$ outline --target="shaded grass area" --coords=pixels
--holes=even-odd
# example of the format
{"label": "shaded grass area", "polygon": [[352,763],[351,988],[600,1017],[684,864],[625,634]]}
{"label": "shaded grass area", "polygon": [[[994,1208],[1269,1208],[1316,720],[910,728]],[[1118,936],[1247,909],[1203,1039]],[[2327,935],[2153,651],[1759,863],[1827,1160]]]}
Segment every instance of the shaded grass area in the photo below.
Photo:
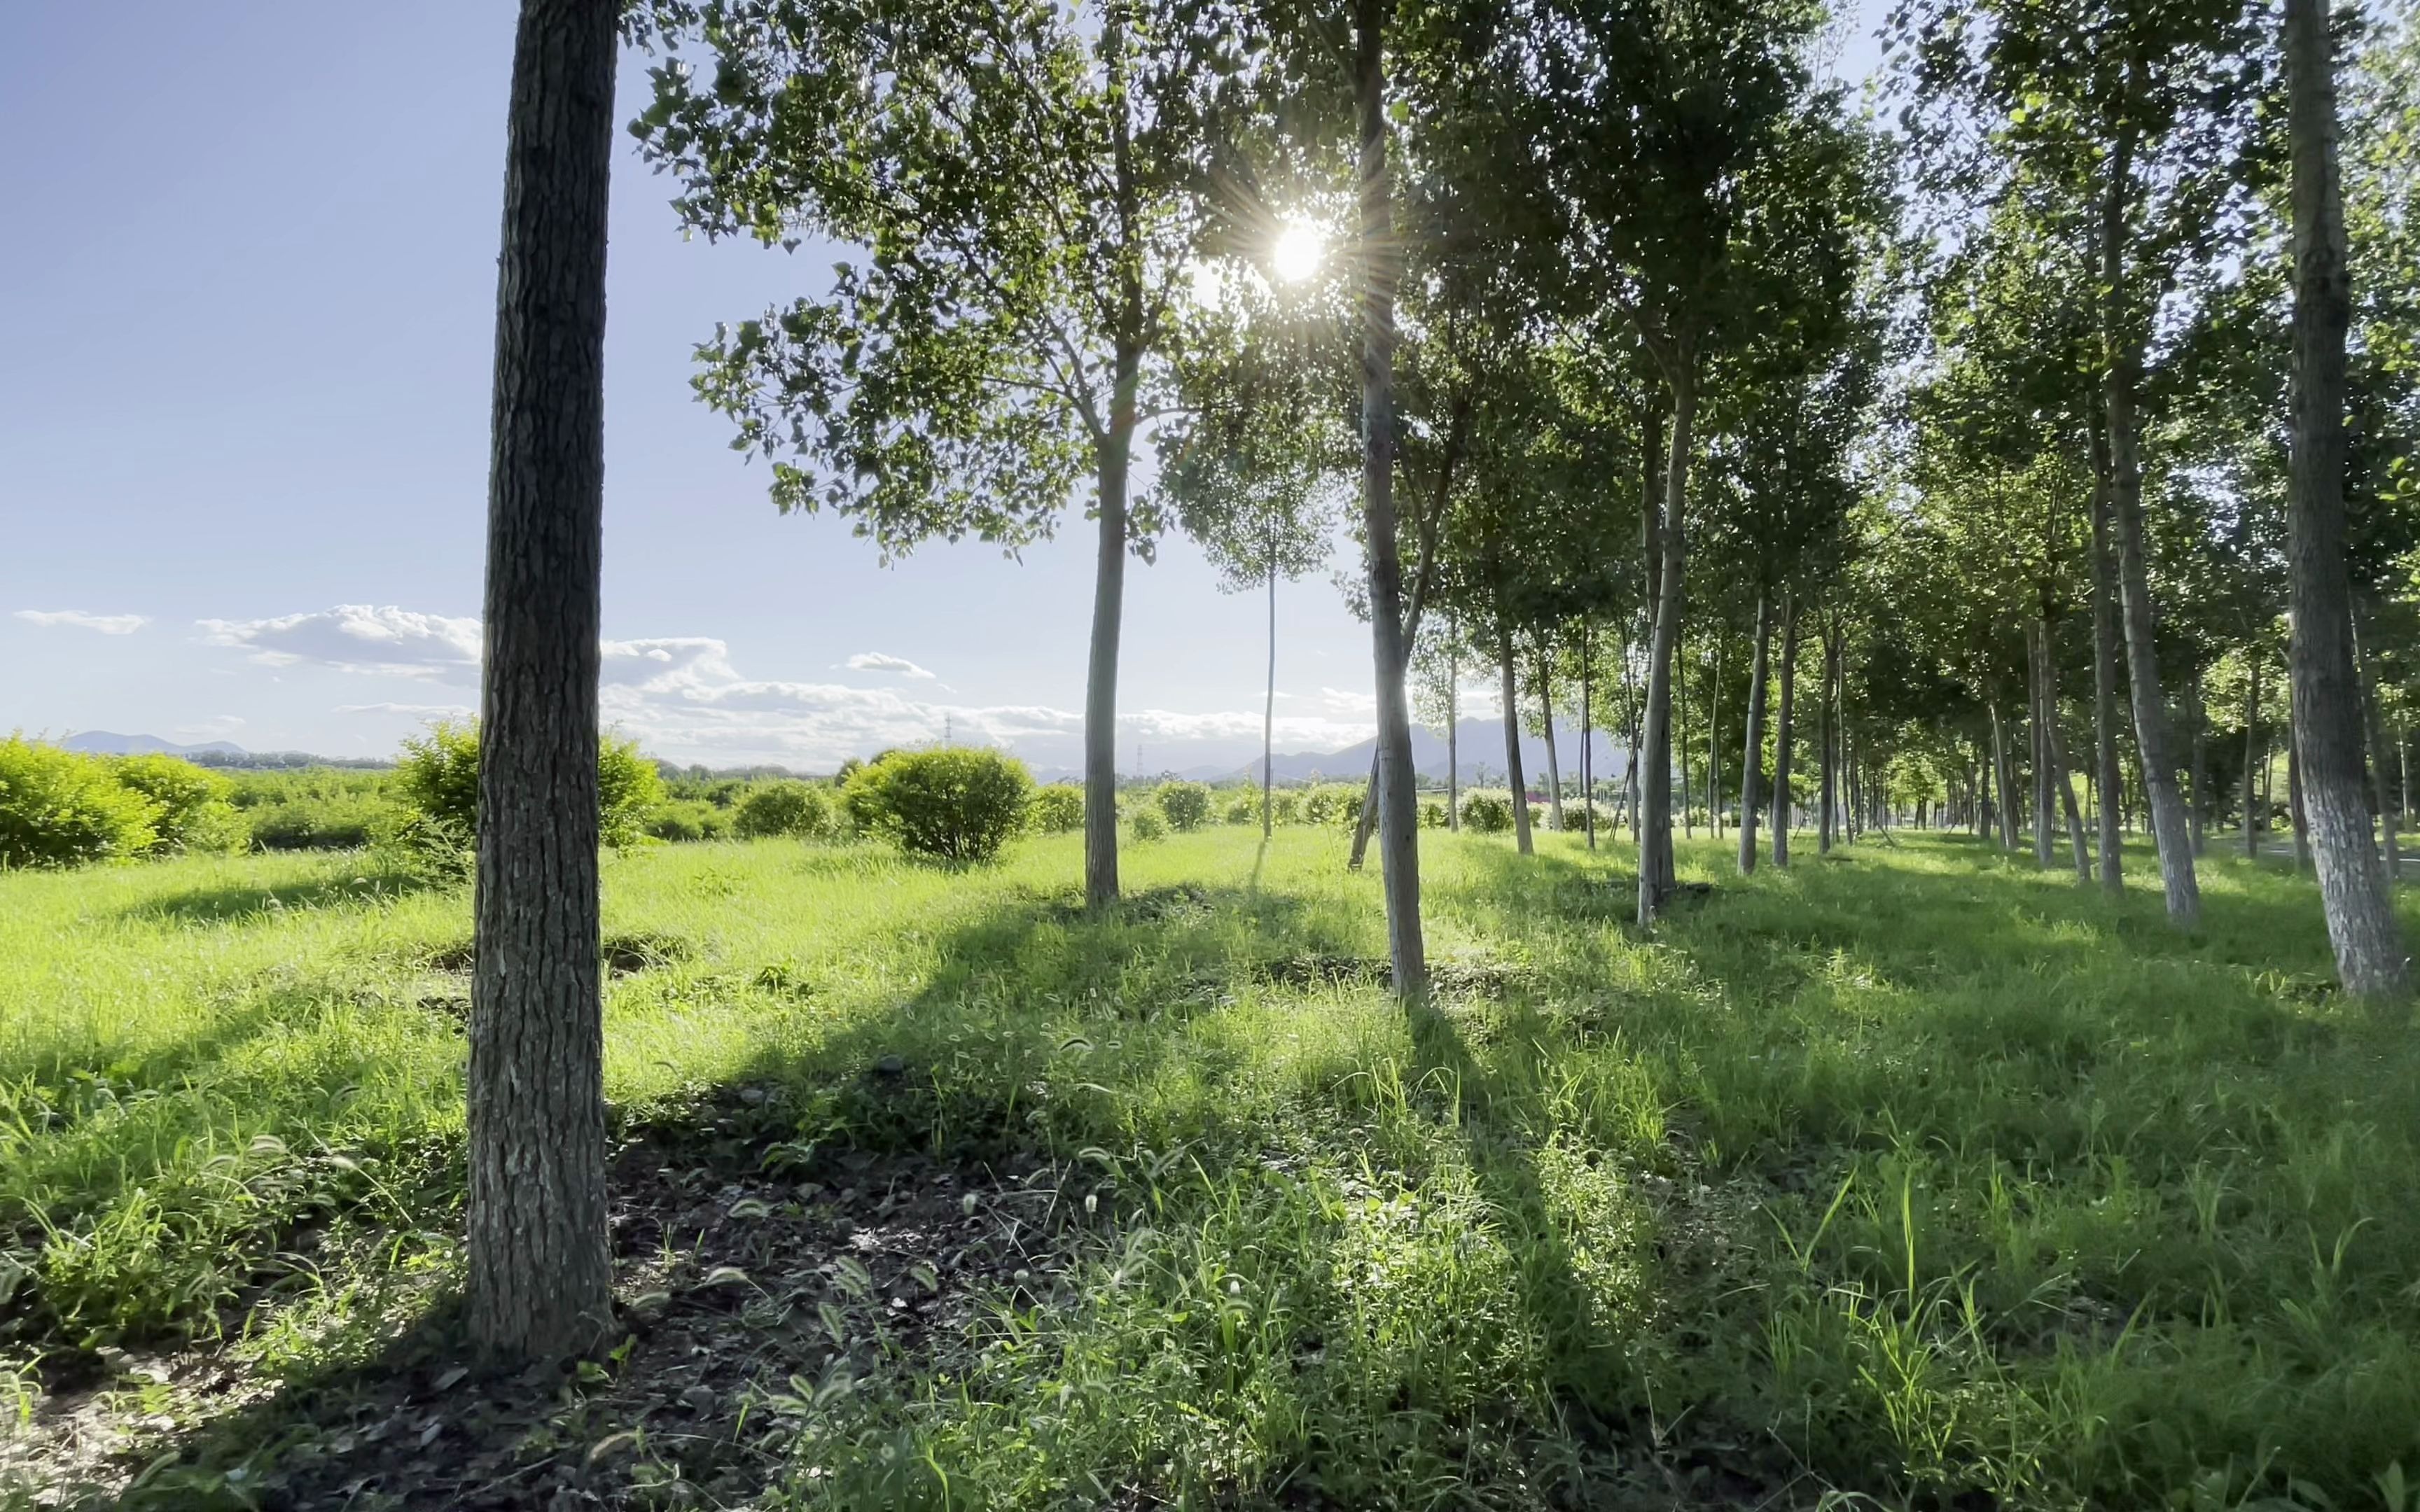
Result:
{"label": "shaded grass area", "polygon": [[[1835,1486],[1900,1504],[2234,1504],[2262,1494],[2345,1507],[2395,1504],[2397,1465],[2420,1474],[2420,1065],[2407,1026],[2369,1020],[2336,998],[2313,888],[2272,870],[2212,858],[2200,933],[2172,933],[2148,884],[2116,903],[1962,839],[1909,836],[1737,880],[1716,844],[1683,845],[1683,872],[1720,887],[1648,939],[1629,930],[1628,855],[1549,834],[1529,860],[1482,837],[1422,837],[1437,1000],[1406,1015],[1368,967],[1385,948],[1375,877],[1344,874],[1340,837],[1216,831],[1130,849],[1122,915],[1084,918],[1073,840],[1033,841],[998,869],[952,873],[861,849],[769,843],[648,849],[608,863],[609,1096],[632,1127],[745,1093],[762,1126],[737,1158],[876,1150],[976,1163],[1034,1157],[1084,1168],[1099,1213],[1067,1287],[1045,1304],[1004,1286],[947,1350],[916,1350],[789,1414],[765,1494],[802,1505],[1003,1506],[1160,1500],[1207,1505],[1811,1504]],[[0,881],[0,1413],[12,1385],[27,1419],[115,1356],[197,1335],[263,1391],[365,1360],[449,1281],[458,1209],[464,898],[355,878],[349,856],[254,856]],[[256,1412],[240,1432],[191,1440],[189,1458],[258,1475],[278,1451]]]}

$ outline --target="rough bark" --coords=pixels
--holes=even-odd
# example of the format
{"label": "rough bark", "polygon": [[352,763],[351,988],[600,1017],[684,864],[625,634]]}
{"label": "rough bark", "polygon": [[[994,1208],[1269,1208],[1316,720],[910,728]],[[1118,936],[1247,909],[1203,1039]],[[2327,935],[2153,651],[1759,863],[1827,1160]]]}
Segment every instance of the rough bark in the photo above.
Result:
{"label": "rough bark", "polygon": [[1363,510],[1377,704],[1379,776],[1378,830],[1394,993],[1407,998],[1425,994],[1427,978],[1419,906],[1417,795],[1404,672],[1408,665],[1393,496],[1393,358],[1397,243],[1394,238],[1387,164],[1384,32],[1388,8],[1377,0],[1355,0],[1359,141],[1359,228],[1362,286]]}
{"label": "rough bark", "polygon": [[2294,728],[2289,725],[2288,746],[2288,808],[2292,834],[2294,865],[2298,874],[2310,869],[2312,856],[2307,811],[2304,800],[2300,744]]}
{"label": "rough bark", "polygon": [[1697,401],[1695,352],[1683,348],[1667,374],[1673,393],[1661,532],[1650,532],[1656,545],[1658,578],[1642,733],[1643,788],[1637,919],[1642,925],[1652,923],[1677,886],[1671,832],[1671,730],[1674,661],[1679,633],[1685,555],[1685,501]]}
{"label": "rough bark", "polygon": [[1759,790],[1768,669],[1770,625],[1770,596],[1761,594],[1757,604],[1742,764],[1738,864],[1743,875],[1753,872],[1757,864],[1757,828],[1761,799]]}
{"label": "rough bark", "polygon": [[2199,922],[2200,898],[2185,808],[2178,783],[2156,649],[2153,609],[2149,598],[2148,530],[2142,510],[2137,400],[2143,340],[2133,332],[2124,269],[2126,209],[2133,176],[2133,137],[2131,126],[2123,129],[2112,153],[2102,208],[2101,248],[2106,359],[2102,378],[2110,462],[2110,500],[2118,555],[2120,616],[2145,795],[2159,856],[2167,918],[2178,928],[2192,928]]}
{"label": "rough bark", "polygon": [[1792,815],[1791,770],[1793,737],[1793,713],[1794,673],[1798,646],[1798,627],[1792,593],[1785,588],[1782,596],[1782,650],[1778,671],[1779,696],[1776,717],[1772,829],[1773,861],[1779,868],[1790,864],[1789,849]]}
{"label": "rough bark", "polygon": [[2354,649],[2343,492],[2346,462],[2347,340],[2351,306],[2338,165],[2336,88],[2327,6],[2320,0],[2286,0],[2284,18],[2295,289],[2290,402],[2293,436],[2288,476],[2288,572],[2293,631],[2289,652],[2296,747],[2302,759],[2302,791],[2324,910],[2342,983],[2356,997],[2401,997],[2409,989],[2408,966],[2386,878],[2372,847],[2370,823],[2363,795],[2361,695]]}
{"label": "rough bark", "polygon": [[598,913],[598,688],[600,651],[606,254],[618,7],[604,0],[523,0],[511,82],[494,364],[474,907],[474,961],[468,1072],[467,1322],[473,1341],[506,1359],[556,1358],[594,1348],[611,1326]]}
{"label": "rough bark", "polygon": [[1532,825],[1521,758],[1513,642],[1509,630],[1499,630],[1501,689],[1508,779],[1518,852],[1523,855],[1533,854]]}

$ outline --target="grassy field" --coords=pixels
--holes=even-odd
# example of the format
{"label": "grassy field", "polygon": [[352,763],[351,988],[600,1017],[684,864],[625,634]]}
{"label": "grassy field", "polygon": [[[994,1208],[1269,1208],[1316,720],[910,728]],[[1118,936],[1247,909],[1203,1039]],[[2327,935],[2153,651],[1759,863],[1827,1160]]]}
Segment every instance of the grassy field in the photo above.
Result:
{"label": "grassy field", "polygon": [[[1423,835],[1435,1007],[1407,1016],[1380,992],[1377,881],[1343,872],[1342,835],[1227,829],[1129,848],[1123,916],[1082,918],[1075,836],[1029,842],[998,868],[954,873],[870,850],[772,842],[652,847],[608,860],[608,1088],[626,1131],[740,1114],[734,1164],[908,1154],[970,1173],[1026,1159],[1086,1174],[1058,1287],[994,1286],[945,1332],[874,1335],[856,1377],[819,1388],[771,1360],[745,1495],[663,1491],[660,1504],[1404,1506],[1809,1504],[1854,1492],[1892,1505],[2412,1507],[2420,1461],[2420,1064],[2407,1026],[2372,1021],[2336,997],[2310,884],[2213,856],[2199,934],[2173,935],[2147,886],[2117,904],[1963,839],[1905,837],[1739,881],[1715,844],[1683,845],[1683,871],[1718,889],[1645,940],[1629,929],[1628,858],[1548,834],[1530,861],[1497,839]],[[0,1414],[39,1436],[77,1389],[138,1422],[118,1462],[147,1466],[171,1448],[234,1505],[294,1439],[267,1426],[443,1300],[458,1227],[467,900],[380,878],[344,854],[260,856],[0,878]],[[212,1428],[210,1404],[147,1399],[127,1359],[204,1355],[268,1400]]]}

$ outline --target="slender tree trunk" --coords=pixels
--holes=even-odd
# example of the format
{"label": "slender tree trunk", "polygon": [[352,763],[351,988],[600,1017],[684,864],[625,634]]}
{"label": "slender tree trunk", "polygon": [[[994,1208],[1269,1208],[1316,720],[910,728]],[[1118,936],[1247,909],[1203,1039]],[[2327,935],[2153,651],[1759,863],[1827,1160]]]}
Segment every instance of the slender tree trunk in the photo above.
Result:
{"label": "slender tree trunk", "polygon": [[1772,828],[1773,861],[1776,867],[1788,867],[1792,814],[1791,767],[1793,739],[1793,712],[1794,671],[1798,647],[1798,630],[1792,592],[1785,587],[1782,596],[1782,647],[1779,670],[1779,703],[1776,717]]}
{"label": "slender tree trunk", "polygon": [[2093,869],[2058,717],[2059,696],[2053,623],[2045,616],[2039,632],[2044,648],[2044,684],[2043,696],[2049,757],[2062,806],[2079,886],[2091,886]]}
{"label": "slender tree trunk", "polygon": [[1565,825],[1553,704],[1550,687],[1550,654],[1546,648],[1545,639],[1542,636],[1539,655],[1538,691],[1541,702],[1549,783],[1548,802],[1551,827],[1559,833],[1564,830]]}
{"label": "slender tree trunk", "polygon": [[1722,639],[1718,627],[1712,636],[1713,655],[1711,660],[1709,695],[1707,793],[1710,832],[1717,841],[1722,837],[1724,825],[1720,809],[1720,799],[1723,789],[1719,769],[1720,734],[1719,702],[1722,665]]}
{"label": "slender tree trunk", "polygon": [[1696,359],[1693,347],[1682,348],[1668,376],[1672,391],[1672,418],[1666,471],[1666,492],[1660,532],[1650,532],[1658,543],[1658,587],[1650,653],[1642,745],[1645,763],[1640,864],[1638,870],[1637,921],[1652,924],[1677,886],[1670,827],[1673,679],[1685,559],[1685,503],[1697,399]]}
{"label": "slender tree trunk", "polygon": [[2294,728],[2288,727],[2288,771],[2289,794],[2289,815],[2293,838],[2294,863],[2297,873],[2309,870],[2312,860],[2309,826],[2304,796],[2299,741]]}
{"label": "slender tree trunk", "polygon": [[1838,630],[1827,625],[1823,631],[1823,657],[1821,694],[1819,700],[1819,768],[1818,854],[1827,856],[1833,847],[1836,795],[1836,714],[1834,693],[1838,656]]}
{"label": "slender tree trunk", "polygon": [[2356,620],[2353,631],[2353,649],[2362,682],[2366,731],[2371,757],[2369,767],[2375,797],[2377,826],[2387,880],[2392,881],[2399,874],[2399,846],[2394,810],[2385,726],[2374,662],[2361,638]]}
{"label": "slender tree trunk", "polygon": [[473,1002],[468,1067],[467,1319],[472,1339],[489,1354],[512,1359],[560,1357],[595,1347],[612,1325],[600,997],[598,748],[607,230],[619,8],[603,0],[523,0],[511,84],[494,357],[477,808]]}
{"label": "slender tree trunk", "polygon": [[1267,674],[1264,708],[1264,723],[1263,815],[1264,842],[1273,836],[1273,736],[1275,677],[1277,659],[1277,563],[1273,541],[1267,569],[1267,609],[1268,629]]}
{"label": "slender tree trunk", "polygon": [[2055,824],[2052,791],[2053,766],[2048,755],[2047,671],[2045,662],[2048,647],[2045,624],[2027,626],[2030,693],[2029,736],[2033,769],[2031,787],[2035,856],[2038,868],[2048,871],[2055,863]]}
{"label": "slender tree trunk", "polygon": [[2091,500],[2090,541],[2092,651],[2094,663],[2094,766],[2091,783],[2098,836],[2099,870],[2102,887],[2114,896],[2122,892],[2122,844],[2117,798],[2119,786],[2118,719],[2117,700],[2118,621],[2117,572],[2111,542],[2109,464],[2104,424],[2097,416],[2090,426],[2095,481]]}
{"label": "slender tree trunk", "polygon": [[2293,629],[2289,650],[2296,745],[2303,758],[2303,800],[2310,814],[2322,901],[2343,987],[2357,997],[2400,997],[2410,990],[2408,967],[2389,888],[2376,859],[2361,790],[2360,693],[2352,644],[2344,500],[2347,336],[2351,308],[2337,152],[2336,86],[2328,10],[2322,0],[2287,0],[2284,12],[2295,290],[2291,396],[2293,436],[2288,480],[2288,569]]}
{"label": "slender tree trunk", "polygon": [[1597,848],[1596,813],[1594,806],[1593,731],[1592,720],[1592,628],[1584,620],[1581,642],[1581,785],[1583,794],[1585,828],[1588,847],[1592,851]]}
{"label": "slender tree trunk", "polygon": [[1447,738],[1449,760],[1448,827],[1451,832],[1459,833],[1458,696],[1458,615],[1450,618],[1449,628],[1447,705]]}
{"label": "slender tree trunk", "polygon": [[2162,872],[2167,917],[2178,928],[2192,928],[2199,922],[2199,893],[2184,804],[2179,790],[2159,668],[2149,584],[2149,541],[2141,504],[2136,406],[2142,343],[2130,330],[2124,267],[2127,203],[2131,189],[2134,139],[2131,126],[2122,129],[2111,157],[2101,233],[2106,354],[2103,392],[2111,461],[2110,495],[2118,555],[2122,628],[2130,673],[2137,749]]}
{"label": "slender tree trunk", "polygon": [[1743,876],[1753,872],[1758,862],[1757,826],[1761,799],[1757,785],[1761,770],[1769,654],[1770,597],[1760,594],[1756,612],[1742,765],[1738,862]]}
{"label": "slender tree trunk", "polygon": [[2201,667],[2195,666],[2190,676],[2187,692],[2191,734],[2189,760],[2192,805],[2190,812],[2190,832],[2193,852],[2197,857],[2205,853],[2206,812],[2209,808],[2206,748],[2206,715]]}
{"label": "slender tree trunk", "polygon": [[1379,797],[1378,829],[1394,993],[1408,999],[1426,993],[1427,977],[1419,906],[1417,795],[1405,678],[1408,664],[1393,495],[1393,364],[1397,242],[1393,231],[1387,162],[1384,30],[1388,8],[1378,0],[1355,0],[1359,140],[1359,224],[1362,287],[1363,510],[1377,704]]}
{"label": "slender tree trunk", "polygon": [[1631,646],[1623,646],[1623,709],[1625,743],[1624,810],[1631,841],[1635,845],[1641,841],[1641,779],[1639,769],[1641,729],[1640,701],[1633,673]]}
{"label": "slender tree trunk", "polygon": [[1520,745],[1513,642],[1510,629],[1499,629],[1500,663],[1508,779],[1514,820],[1516,846],[1521,855],[1533,855],[1531,815],[1527,796]]}
{"label": "slender tree trunk", "polygon": [[2256,762],[2257,751],[2257,733],[2259,708],[2260,659],[2256,651],[2248,651],[2249,674],[2245,708],[2245,748],[2242,784],[2242,801],[2244,821],[2243,848],[2246,859],[2257,859],[2258,839],[2265,814],[2256,814]]}
{"label": "slender tree trunk", "polygon": [[1996,699],[1988,705],[1991,732],[1991,757],[1996,791],[1996,806],[1999,839],[2003,849],[2011,853],[2017,849],[2015,827],[2013,779],[1999,705]]}
{"label": "slender tree trunk", "polygon": [[[1694,811],[1687,767],[1690,757],[1689,735],[1687,727],[1688,704],[1685,671],[1677,675],[1675,695],[1675,717],[1678,727],[1678,745],[1681,754],[1678,777],[1680,786],[1679,798],[1683,837],[1694,839]],[[1678,654],[1683,663],[1686,659],[1684,645]]]}

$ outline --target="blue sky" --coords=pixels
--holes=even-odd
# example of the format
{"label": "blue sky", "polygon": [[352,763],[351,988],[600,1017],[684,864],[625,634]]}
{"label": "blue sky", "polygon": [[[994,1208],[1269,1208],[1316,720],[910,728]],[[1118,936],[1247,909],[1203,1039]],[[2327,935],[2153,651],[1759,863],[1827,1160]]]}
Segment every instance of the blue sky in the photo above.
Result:
{"label": "blue sky", "polygon": [[[0,200],[15,211],[0,262],[0,726],[55,735],[94,728],[345,755],[382,753],[432,715],[473,704],[496,239],[513,6],[505,0],[427,0],[406,8],[260,0],[227,7],[124,0],[31,8],[0,57]],[[608,715],[659,755],[827,767],[845,754],[940,734],[1003,739],[1046,765],[1074,762],[1092,581],[1084,524],[1013,563],[985,547],[934,547],[888,570],[836,519],[782,517],[688,386],[690,347],[714,326],[819,285],[829,258],[681,239],[659,181],[627,155],[616,167],[609,296],[606,631]],[[1129,572],[1119,764],[1184,765],[1258,748],[1264,606],[1224,594],[1196,549],[1175,541]],[[1280,595],[1280,748],[1331,748],[1366,734],[1371,680],[1367,635],[1323,578]],[[622,114],[642,99],[644,59],[626,59]],[[1842,71],[1865,71],[1869,44],[1845,52]]]}

